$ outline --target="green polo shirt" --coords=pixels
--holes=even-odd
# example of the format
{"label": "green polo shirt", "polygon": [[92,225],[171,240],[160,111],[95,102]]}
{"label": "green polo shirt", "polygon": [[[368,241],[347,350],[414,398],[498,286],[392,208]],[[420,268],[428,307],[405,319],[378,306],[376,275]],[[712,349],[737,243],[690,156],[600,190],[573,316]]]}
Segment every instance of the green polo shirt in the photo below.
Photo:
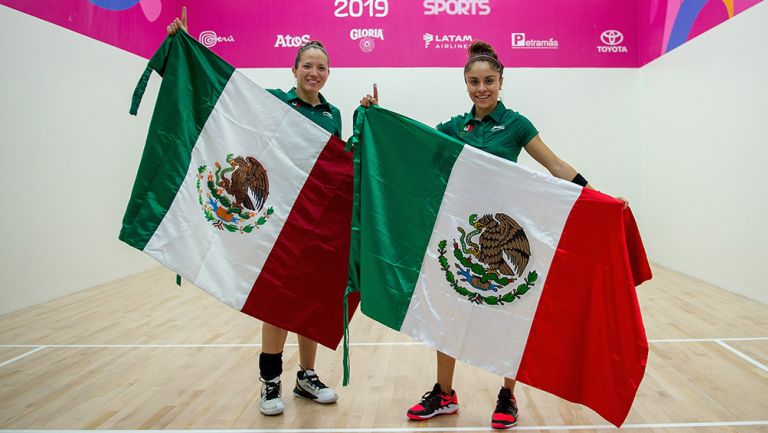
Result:
{"label": "green polo shirt", "polygon": [[295,86],[287,92],[277,89],[265,89],[270,93],[294,108],[300,113],[324,129],[337,137],[341,137],[341,130],[342,128],[340,111],[334,106],[326,101],[322,94],[319,94],[320,104],[313,106],[299,97],[296,92]]}
{"label": "green polo shirt", "polygon": [[437,125],[438,130],[448,135],[458,139],[472,146],[505,159],[516,162],[523,147],[533,139],[539,132],[529,120],[519,113],[505,107],[500,100],[493,112],[487,115],[481,120],[475,120],[474,115],[474,107],[466,114],[454,116],[449,120]]}

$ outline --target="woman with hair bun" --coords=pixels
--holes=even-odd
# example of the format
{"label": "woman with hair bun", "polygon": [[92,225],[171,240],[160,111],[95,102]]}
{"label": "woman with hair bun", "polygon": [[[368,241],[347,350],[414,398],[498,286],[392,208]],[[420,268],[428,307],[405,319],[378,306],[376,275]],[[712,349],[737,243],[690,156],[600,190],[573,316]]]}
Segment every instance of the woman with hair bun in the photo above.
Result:
{"label": "woman with hair bun", "polygon": [[[342,128],[340,111],[326,100],[320,92],[329,77],[329,57],[322,43],[318,41],[310,41],[299,48],[291,71],[296,79],[296,86],[286,92],[279,89],[266,89],[266,90],[333,135],[340,137]],[[281,396],[282,353],[289,331],[265,322],[262,327],[262,350],[259,361],[260,377],[262,384],[260,406],[261,413],[265,415],[277,415],[283,413],[284,405]],[[297,334],[299,350],[299,367],[293,392],[295,396],[309,399],[317,403],[328,404],[337,402],[338,396],[336,392],[321,382],[314,370],[318,342]],[[183,6],[181,18],[176,18],[166,29],[171,36],[179,30],[187,31],[187,9]],[[324,321],[325,317],[318,317],[317,321]]]}
{"label": "woman with hair bun", "polygon": [[[506,107],[499,99],[499,93],[502,87],[504,67],[490,44],[482,41],[474,41],[468,49],[468,59],[464,68],[464,77],[467,92],[473,104],[469,112],[455,116],[437,125],[438,130],[467,144],[515,163],[523,149],[554,176],[588,188],[592,188],[584,177],[554,153],[542,140],[533,124],[521,114]],[[455,414],[460,410],[457,395],[452,387],[455,359],[437,350],[437,380],[432,389],[423,395],[420,402],[407,410],[407,417],[413,420],[427,420],[439,415]],[[491,418],[491,426],[495,429],[509,429],[518,423],[518,408],[513,392],[516,381],[505,377],[497,398],[497,403]],[[360,102],[363,107],[378,103],[378,91],[374,86],[374,94],[365,96]]]}

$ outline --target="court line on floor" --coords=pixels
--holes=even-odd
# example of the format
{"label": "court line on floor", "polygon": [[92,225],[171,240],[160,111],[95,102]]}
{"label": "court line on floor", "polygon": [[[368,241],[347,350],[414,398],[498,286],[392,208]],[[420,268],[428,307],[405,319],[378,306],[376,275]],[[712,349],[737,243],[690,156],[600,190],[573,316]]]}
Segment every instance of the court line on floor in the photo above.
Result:
{"label": "court line on floor", "polygon": [[744,360],[761,369],[766,372],[768,372],[768,367],[742,352],[720,340],[716,342],[721,346],[740,357]]}
{"label": "court line on floor", "polygon": [[0,363],[0,368],[5,366],[32,354],[42,350],[46,348],[48,346],[35,346],[36,348],[23,354],[9,360]]}
{"label": "court line on floor", "polygon": [[[111,433],[420,433],[424,432],[437,433],[491,431],[498,431],[488,427],[429,427],[425,428],[327,428],[305,429],[286,428],[266,429],[199,429],[173,430],[169,429],[155,430],[77,430],[67,429],[66,433],[92,433],[96,431],[103,431]],[[628,429],[669,429],[719,427],[737,427],[768,426],[768,420],[755,420],[753,421],[710,422],[664,423],[624,424],[621,428]],[[572,431],[583,430],[618,430],[614,426],[607,424],[596,424],[594,425],[527,426],[516,426],[513,431],[533,431],[568,430]],[[24,433],[47,433],[60,432],[63,430],[48,430],[36,429],[32,430],[10,429],[0,429],[0,432],[9,433],[13,432]]]}

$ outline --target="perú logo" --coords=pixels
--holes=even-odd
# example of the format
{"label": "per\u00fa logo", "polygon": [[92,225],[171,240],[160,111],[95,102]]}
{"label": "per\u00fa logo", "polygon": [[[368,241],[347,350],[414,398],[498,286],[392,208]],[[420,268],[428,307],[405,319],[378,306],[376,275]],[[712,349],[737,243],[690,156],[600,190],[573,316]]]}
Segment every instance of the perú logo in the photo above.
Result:
{"label": "per\u00fa logo", "polygon": [[623,41],[624,37],[620,31],[610,29],[612,30],[606,30],[600,34],[600,38],[601,42],[605,45],[598,45],[597,48],[598,52],[603,53],[624,53],[628,52],[626,46],[620,45]]}
{"label": "per\u00fa logo", "polygon": [[359,45],[362,52],[369,53],[375,49],[375,39],[384,40],[383,31],[382,29],[352,29],[350,32],[350,39],[354,41],[360,40]]}
{"label": "per\u00fa logo", "polygon": [[310,35],[306,34],[300,36],[296,36],[285,34],[286,35],[277,34],[275,43],[273,47],[300,47],[309,42],[310,38]]}
{"label": "per\u00fa logo", "polygon": [[215,46],[218,42],[235,42],[235,38],[231,35],[227,37],[221,37],[217,35],[215,31],[205,30],[200,33],[198,39],[201,44],[208,48]]}
{"label": "per\u00fa logo", "polygon": [[434,41],[434,48],[439,49],[466,49],[473,39],[471,35],[462,35],[454,34],[436,35],[429,33],[423,33],[423,39],[425,43],[425,48],[429,48]]}
{"label": "per\u00fa logo", "polygon": [[487,15],[491,13],[490,0],[424,0],[423,5],[425,15],[437,15],[443,13],[450,15]]}

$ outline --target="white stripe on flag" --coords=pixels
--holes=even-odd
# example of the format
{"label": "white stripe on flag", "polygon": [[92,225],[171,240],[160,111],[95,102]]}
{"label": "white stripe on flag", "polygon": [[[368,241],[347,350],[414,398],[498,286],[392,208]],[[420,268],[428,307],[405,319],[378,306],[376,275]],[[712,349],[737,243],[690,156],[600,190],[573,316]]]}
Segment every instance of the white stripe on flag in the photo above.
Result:
{"label": "white stripe on flag", "polygon": [[[509,377],[516,375],[535,312],[560,235],[571,208],[581,193],[581,188],[571,183],[547,176],[465,145],[452,170],[429,245],[423,261],[419,279],[401,331],[455,358],[475,365],[497,374]],[[531,248],[531,258],[521,278],[501,290],[506,292],[520,284],[531,270],[538,272],[538,279],[532,289],[521,298],[503,305],[474,304],[451,288],[439,264],[437,246],[440,240],[448,240],[446,257],[453,263],[452,243],[461,236],[456,227],[462,227],[468,233],[473,230],[467,221],[471,214],[483,215],[505,213],[518,222],[523,227]],[[469,284],[455,274],[456,268],[451,264],[451,269],[460,285],[470,288]],[[505,203],[504,208],[494,207],[493,203]],[[484,296],[502,294],[489,291]]]}
{"label": "white stripe on flag", "polygon": [[[185,179],[170,209],[143,251],[168,267],[171,262],[180,274],[215,297],[236,309],[241,309],[281,230],[292,207],[318,156],[330,138],[330,133],[309,122],[300,114],[259,87],[240,72],[235,71],[207,121],[193,150],[191,162]],[[269,195],[261,213],[270,206],[275,210],[268,221],[250,234],[233,233],[215,228],[205,219],[198,195],[197,183],[198,167],[204,164],[212,171],[216,161],[224,168],[229,167],[226,158],[230,153],[236,156],[253,156],[266,168],[269,180]],[[203,179],[203,202],[207,200],[205,183],[207,179]]]}

